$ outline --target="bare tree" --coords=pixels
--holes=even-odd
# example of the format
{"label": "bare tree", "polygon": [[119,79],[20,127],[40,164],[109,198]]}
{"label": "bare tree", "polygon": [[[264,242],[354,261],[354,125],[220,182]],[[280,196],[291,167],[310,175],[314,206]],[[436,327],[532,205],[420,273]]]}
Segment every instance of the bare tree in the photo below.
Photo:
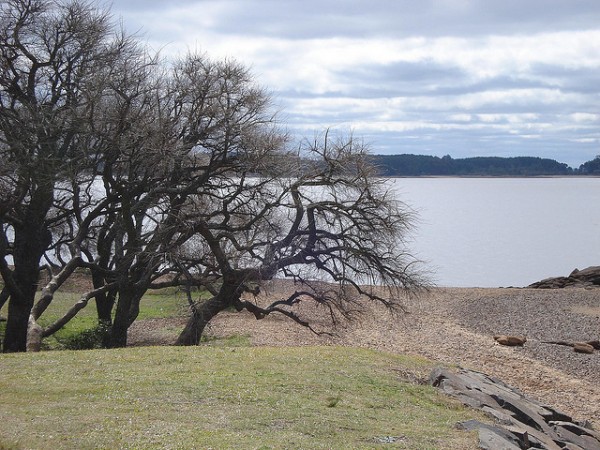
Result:
{"label": "bare tree", "polygon": [[5,352],[25,350],[27,329],[39,276],[41,258],[52,244],[52,230],[62,217],[52,217],[57,183],[95,169],[96,159],[89,120],[110,79],[109,68],[120,59],[127,57],[133,46],[132,42],[112,26],[109,13],[82,2],[60,3],[42,0],[9,0],[2,3],[0,11],[0,161],[2,168],[0,222],[0,273],[4,282],[3,298],[9,298],[8,317],[3,348]]}
{"label": "bare tree", "polygon": [[[121,206],[111,225],[113,242],[111,274],[118,282],[116,307],[109,346],[125,346],[127,341],[127,331],[139,313],[141,299],[148,289],[167,285],[190,284],[200,285],[198,281],[185,276],[187,268],[173,255],[179,254],[179,248],[195,234],[198,223],[189,212],[198,192],[210,192],[222,190],[232,173],[231,167],[237,167],[242,160],[258,159],[280,148],[284,138],[273,127],[273,117],[269,112],[269,102],[267,94],[255,85],[249,71],[234,61],[215,62],[202,55],[190,54],[174,65],[161,92],[160,113],[155,119],[163,118],[165,125],[162,135],[170,137],[153,149],[140,149],[145,170],[132,161],[127,162],[127,170],[137,167],[143,171],[134,177],[129,172],[125,178],[102,174],[108,189],[120,189]],[[166,274],[172,275],[168,281],[157,282]],[[151,158],[155,152],[159,160]],[[116,165],[106,165],[113,170]]]}
{"label": "bare tree", "polygon": [[[296,155],[271,154],[267,161],[275,172],[271,177],[264,168],[259,177],[247,177],[249,167],[240,164],[228,180],[220,180],[218,189],[199,193],[194,218],[198,234],[183,256],[213,296],[209,300],[193,303],[191,318],[176,342],[180,345],[197,345],[207,323],[221,311],[233,307],[239,311],[246,310],[261,319],[272,313],[282,314],[302,325],[313,329],[311,323],[298,312],[298,305],[310,302],[321,305],[334,322],[338,316],[346,317],[358,310],[360,297],[382,303],[392,309],[401,308],[404,296],[426,285],[417,268],[417,261],[407,253],[404,240],[411,225],[412,213],[396,197],[368,163],[365,145],[351,138],[333,137],[328,132],[319,139],[305,143]],[[261,306],[244,298],[244,294],[258,294],[265,281],[282,276],[294,281],[294,288],[287,297],[275,299],[271,304]]]}
{"label": "bare tree", "polygon": [[[66,227],[63,238],[58,240],[56,259],[64,252],[72,254],[73,242],[81,242],[77,249],[87,257],[78,264],[90,269],[94,283],[93,294],[87,293],[57,322],[40,331],[37,336],[45,337],[59,329],[94,297],[99,308],[99,318],[111,327],[106,345],[112,347],[126,346],[127,331],[138,315],[142,298],[148,289],[170,285],[201,286],[201,281],[188,276],[188,268],[175,256],[183,244],[194,236],[197,224],[190,212],[199,192],[218,192],[228,184],[234,169],[242,164],[254,173],[260,173],[272,160],[271,155],[283,148],[285,136],[276,129],[268,95],[255,84],[247,68],[233,61],[213,61],[203,55],[189,54],[155,79],[148,76],[135,77],[136,82],[130,85],[121,80],[116,83],[119,87],[117,98],[111,98],[110,113],[97,114],[96,139],[107,140],[99,164],[103,169],[96,174],[96,184],[100,181],[103,201],[84,212],[74,203],[65,202]],[[44,296],[32,311],[35,321],[52,296]],[[81,232],[82,217],[87,217],[85,234]],[[62,275],[73,260],[63,263]],[[73,193],[82,187],[78,185],[69,190]],[[101,208],[102,215],[92,215]],[[121,72],[131,74],[131,68]],[[68,193],[67,198],[78,198]]]}
{"label": "bare tree", "polygon": [[[101,321],[111,327],[106,346],[126,346],[128,330],[139,314],[142,298],[148,289],[180,285],[208,290],[214,296],[206,302],[190,302],[192,317],[177,343],[197,344],[207,322],[228,307],[252,312],[258,318],[277,312],[305,326],[312,326],[294,309],[307,300],[323,305],[331,317],[350,314],[361,295],[396,309],[401,294],[423,285],[402,242],[410,224],[410,215],[368,165],[365,146],[351,138],[334,138],[328,133],[291,151],[288,136],[279,128],[268,93],[257,85],[248,69],[234,61],[214,61],[203,55],[190,54],[170,65],[148,54],[136,41],[113,27],[108,12],[77,1],[63,3],[46,0],[7,0],[0,11],[0,273],[4,283],[0,303],[9,302],[4,351],[25,351],[28,327],[33,348],[75,316],[93,298]],[[80,266],[91,272],[93,284],[61,319],[42,330],[37,323],[63,282]],[[262,307],[246,299],[245,294],[259,292],[264,282],[280,276],[292,279],[300,287],[289,296]],[[50,268],[51,278],[34,305],[34,299],[42,263]]]}

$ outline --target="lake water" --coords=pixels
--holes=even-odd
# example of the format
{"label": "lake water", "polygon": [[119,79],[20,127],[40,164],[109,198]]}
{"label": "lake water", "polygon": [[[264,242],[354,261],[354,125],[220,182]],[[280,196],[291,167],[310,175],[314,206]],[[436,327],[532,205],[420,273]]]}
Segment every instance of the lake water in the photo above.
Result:
{"label": "lake water", "polygon": [[419,259],[426,261],[426,267],[433,272],[433,278],[438,286],[465,287],[525,286],[541,279],[553,276],[566,276],[574,269],[600,264],[600,178],[569,177],[565,178],[400,178],[391,180],[401,199],[418,212],[418,222],[410,248]]}

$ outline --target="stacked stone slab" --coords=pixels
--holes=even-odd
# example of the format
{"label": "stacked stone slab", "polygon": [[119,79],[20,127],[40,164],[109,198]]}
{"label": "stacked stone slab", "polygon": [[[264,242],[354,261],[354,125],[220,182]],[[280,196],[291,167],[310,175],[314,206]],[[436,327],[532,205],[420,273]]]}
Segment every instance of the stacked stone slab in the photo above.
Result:
{"label": "stacked stone slab", "polygon": [[590,424],[576,421],[566,414],[528,398],[514,388],[497,379],[475,371],[461,369],[456,373],[444,368],[435,368],[430,377],[431,384],[451,396],[456,398],[466,405],[479,409],[492,418],[494,424],[490,425],[474,420],[461,423],[461,427],[467,430],[479,430],[479,448],[493,450],[504,449],[508,450],[535,449],[557,450],[561,449],[574,450],[600,450],[600,433],[592,428]]}

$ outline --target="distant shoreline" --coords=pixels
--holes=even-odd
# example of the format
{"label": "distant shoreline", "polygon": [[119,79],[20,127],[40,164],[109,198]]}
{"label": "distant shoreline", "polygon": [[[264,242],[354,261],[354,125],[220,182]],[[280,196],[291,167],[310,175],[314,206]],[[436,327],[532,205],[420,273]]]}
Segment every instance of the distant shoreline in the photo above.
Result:
{"label": "distant shoreline", "polygon": [[448,155],[441,157],[426,155],[403,154],[385,155],[378,154],[369,156],[370,161],[379,169],[381,176],[405,177],[440,176],[447,177],[527,177],[578,176],[600,176],[600,156],[584,163],[577,168],[573,168],[568,165],[549,158],[520,156],[512,157],[479,157],[459,158],[455,159]]}
{"label": "distant shoreline", "polygon": [[600,174],[574,174],[570,175],[380,175],[381,178],[438,178],[442,179],[455,178],[461,178],[474,179],[478,178],[485,179],[505,179],[524,178],[522,179],[531,178],[600,178]]}

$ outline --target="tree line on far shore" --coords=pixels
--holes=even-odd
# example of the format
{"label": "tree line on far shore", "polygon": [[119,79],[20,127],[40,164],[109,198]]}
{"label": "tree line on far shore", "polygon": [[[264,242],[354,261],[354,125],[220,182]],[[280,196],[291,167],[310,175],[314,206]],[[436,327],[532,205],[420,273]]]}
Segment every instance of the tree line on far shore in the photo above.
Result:
{"label": "tree line on far shore", "polygon": [[578,168],[574,169],[565,164],[549,158],[531,157],[482,157],[460,158],[455,159],[448,155],[441,157],[426,155],[400,154],[396,155],[372,155],[372,161],[382,176],[541,176],[564,175],[600,175],[600,156],[583,164]]}

